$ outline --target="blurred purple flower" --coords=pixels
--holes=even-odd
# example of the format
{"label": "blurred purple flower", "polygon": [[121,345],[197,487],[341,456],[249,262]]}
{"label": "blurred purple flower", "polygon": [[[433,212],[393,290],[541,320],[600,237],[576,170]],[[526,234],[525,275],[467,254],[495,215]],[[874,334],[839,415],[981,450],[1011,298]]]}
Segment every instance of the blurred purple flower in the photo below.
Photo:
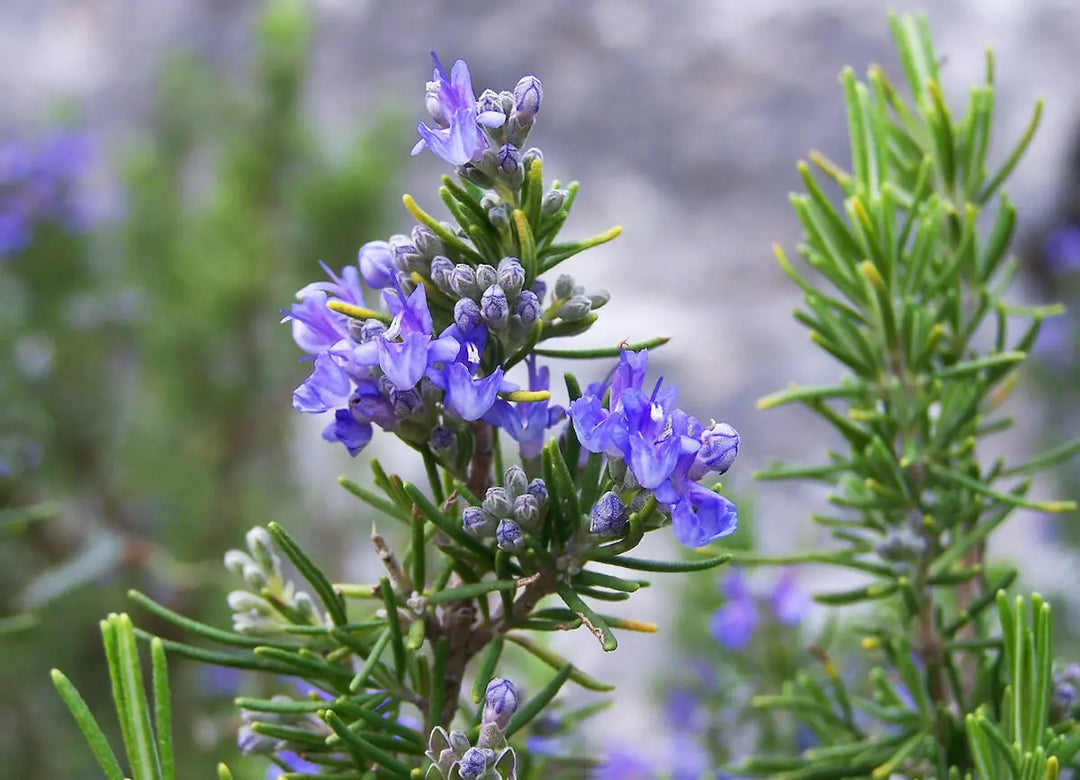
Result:
{"label": "blurred purple flower", "polygon": [[769,603],[772,611],[777,620],[784,625],[793,626],[799,625],[805,618],[811,607],[811,597],[797,585],[797,575],[795,569],[786,569],[781,576],[769,597]]}
{"label": "blurred purple flower", "polygon": [[1046,238],[1043,245],[1043,251],[1047,266],[1054,274],[1066,274],[1080,270],[1080,226],[1071,225],[1051,232]]}
{"label": "blurred purple flower", "polygon": [[633,754],[617,751],[609,754],[604,764],[597,768],[593,776],[597,780],[653,780],[658,777],[652,766],[643,759]]}
{"label": "blurred purple flower", "polygon": [[1060,371],[1069,371],[1075,362],[1077,349],[1074,332],[1075,326],[1071,318],[1067,316],[1053,316],[1043,321],[1040,331],[1031,351],[1032,355],[1049,366]]}
{"label": "blurred purple flower", "polygon": [[757,605],[747,586],[740,569],[732,569],[724,584],[727,602],[715,612],[710,623],[710,632],[717,642],[732,650],[743,650],[750,643],[759,621],[759,615]]}
{"label": "blurred purple flower", "polygon": [[305,760],[294,752],[282,752],[276,754],[276,758],[284,764],[285,768],[275,766],[268,768],[266,775],[266,780],[276,780],[284,776],[288,772],[315,774],[321,772],[322,766]]}

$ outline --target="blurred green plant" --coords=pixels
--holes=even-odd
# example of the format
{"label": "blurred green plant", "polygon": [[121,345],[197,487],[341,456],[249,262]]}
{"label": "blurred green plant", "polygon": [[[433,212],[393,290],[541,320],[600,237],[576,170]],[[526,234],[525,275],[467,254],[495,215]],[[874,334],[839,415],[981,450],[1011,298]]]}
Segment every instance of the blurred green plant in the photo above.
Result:
{"label": "blurred green plant", "polygon": [[[82,234],[45,229],[1,267],[5,315],[22,317],[0,331],[5,356],[9,339],[50,346],[51,370],[32,381],[0,370],[5,416],[20,422],[19,434],[44,452],[39,470],[0,483],[4,600],[0,631],[19,630],[0,676],[0,708],[16,728],[0,745],[7,767],[19,777],[71,776],[83,754],[49,748],[58,740],[55,708],[39,705],[43,657],[82,678],[100,659],[90,648],[92,616],[136,582],[174,606],[220,614],[223,576],[201,560],[272,511],[302,511],[301,493],[289,481],[287,420],[277,410],[295,382],[288,344],[265,337],[274,319],[264,302],[287,300],[308,273],[308,259],[351,259],[363,238],[384,223],[385,189],[394,175],[388,156],[374,153],[383,130],[378,116],[341,160],[324,152],[302,114],[312,27],[309,11],[299,3],[268,2],[258,19],[250,78],[233,84],[192,54],[168,53],[158,75],[157,101],[146,132],[123,152],[126,188],[122,213]],[[203,692],[185,684],[175,698],[178,714],[188,714]],[[192,732],[180,734],[179,772],[192,760]],[[108,692],[89,684],[83,689],[92,706]]]}

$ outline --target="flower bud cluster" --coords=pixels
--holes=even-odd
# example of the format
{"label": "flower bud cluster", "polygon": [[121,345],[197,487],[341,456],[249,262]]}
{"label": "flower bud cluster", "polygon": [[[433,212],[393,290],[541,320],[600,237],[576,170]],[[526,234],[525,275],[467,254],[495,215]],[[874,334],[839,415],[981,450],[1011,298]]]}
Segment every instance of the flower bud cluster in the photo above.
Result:
{"label": "flower bud cluster", "polygon": [[439,256],[433,260],[430,267],[430,276],[435,286],[449,297],[458,299],[454,306],[454,321],[462,332],[471,334],[481,325],[498,334],[509,350],[523,340],[540,316],[540,301],[534,289],[524,289],[526,273],[519,260],[513,257],[503,257],[496,268],[485,263],[475,267],[462,263],[454,265],[448,258]]}
{"label": "flower bud cluster", "polygon": [[467,532],[481,539],[494,537],[499,548],[512,553],[519,553],[525,549],[528,535],[539,530],[548,504],[548,492],[545,482],[538,477],[529,482],[521,467],[514,465],[505,471],[502,485],[489,488],[481,505],[466,507],[462,516],[463,526]]}
{"label": "flower bud cluster", "polygon": [[433,768],[444,778],[450,778],[453,774],[465,780],[516,780],[516,754],[507,744],[505,732],[518,705],[517,691],[512,682],[502,678],[493,678],[487,686],[476,747],[472,746],[465,734],[455,731],[448,732],[437,726],[431,733],[426,754],[433,763]]}
{"label": "flower bud cluster", "polygon": [[567,274],[562,274],[557,279],[552,292],[552,300],[548,310],[556,318],[569,322],[581,320],[588,316],[591,311],[601,308],[610,300],[610,293],[602,289],[586,294],[584,286],[576,284],[574,278]]}
{"label": "flower bud cluster", "polygon": [[247,552],[233,549],[226,552],[224,558],[225,567],[234,574],[242,578],[247,586],[247,590],[234,590],[227,595],[227,602],[233,613],[233,626],[238,633],[262,637],[279,637],[287,635],[285,627],[289,625],[325,625],[328,619],[318,611],[313,598],[306,592],[295,588],[292,582],[284,580],[281,560],[274,551],[272,539],[264,527],[255,527],[246,534]]}

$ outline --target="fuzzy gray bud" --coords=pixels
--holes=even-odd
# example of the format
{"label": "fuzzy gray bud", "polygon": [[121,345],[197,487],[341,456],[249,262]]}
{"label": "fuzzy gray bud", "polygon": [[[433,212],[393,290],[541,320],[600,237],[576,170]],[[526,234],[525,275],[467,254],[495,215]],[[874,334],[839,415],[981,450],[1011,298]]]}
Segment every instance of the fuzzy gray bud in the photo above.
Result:
{"label": "fuzzy gray bud", "polygon": [[260,525],[251,529],[246,535],[246,543],[253,559],[260,567],[269,572],[277,569],[276,557],[273,552],[272,538],[267,530]]}
{"label": "fuzzy gray bud", "polygon": [[525,493],[516,497],[514,501],[513,514],[515,520],[524,528],[531,531],[536,529],[539,525],[540,515],[539,503],[534,496]]}
{"label": "fuzzy gray bud", "polygon": [[565,204],[567,199],[567,193],[563,190],[552,189],[547,192],[542,199],[541,208],[541,213],[545,216],[553,216],[560,212]]}
{"label": "fuzzy gray bud", "polygon": [[542,83],[536,76],[529,74],[521,78],[514,89],[514,112],[530,117],[535,117],[541,106],[543,95]]}
{"label": "fuzzy gray bud", "polygon": [[463,509],[462,520],[464,529],[469,533],[479,538],[490,536],[496,529],[499,521],[480,506],[470,506]]}
{"label": "fuzzy gray bud", "polygon": [[591,309],[594,310],[598,309],[607,304],[610,300],[610,293],[605,289],[598,289],[597,291],[591,292],[586,296],[590,303]]}
{"label": "fuzzy gray bud", "polygon": [[479,264],[475,270],[475,275],[477,286],[481,289],[485,290],[492,285],[496,283],[498,276],[496,269],[492,266],[488,264]]}
{"label": "fuzzy gray bud", "polygon": [[493,284],[484,290],[480,303],[482,316],[486,323],[495,328],[505,327],[509,320],[509,307],[505,292],[497,284]]}
{"label": "fuzzy gray bud", "polygon": [[497,276],[499,285],[504,291],[507,297],[511,299],[515,298],[522,289],[525,282],[525,271],[519,260],[513,257],[504,257],[499,263]]}
{"label": "fuzzy gray bud", "polygon": [[250,566],[256,566],[255,562],[248,554],[236,549],[232,549],[227,551],[224,556],[224,564],[227,570],[238,576],[244,576],[245,569]]}
{"label": "fuzzy gray bud", "polygon": [[616,493],[608,491],[599,498],[591,511],[590,522],[590,532],[605,537],[612,537],[621,535],[625,530],[628,520],[628,510]]}
{"label": "fuzzy gray bud", "polygon": [[558,309],[557,316],[564,321],[576,321],[584,319],[590,313],[591,307],[591,302],[586,296],[576,295],[572,297]]}
{"label": "fuzzy gray bud", "polygon": [[492,516],[498,518],[504,518],[511,517],[513,512],[513,499],[506,488],[496,486],[488,489],[482,504],[484,509]]}
{"label": "fuzzy gray bud", "polygon": [[525,548],[525,535],[521,527],[514,521],[508,518],[500,520],[496,530],[496,538],[498,547],[505,551],[513,553],[521,553]]}
{"label": "fuzzy gray bud", "polygon": [[520,319],[523,325],[530,327],[540,318],[541,312],[540,302],[536,294],[530,290],[524,290],[519,293],[515,306],[515,313]]}
{"label": "fuzzy gray bud", "polygon": [[518,708],[518,698],[516,688],[512,682],[503,678],[494,678],[488,684],[485,694],[484,707],[481,719],[481,723],[494,723],[500,730],[505,731],[511,718]]}
{"label": "fuzzy gray bud", "polygon": [[575,281],[573,277],[567,274],[560,274],[556,280],[554,288],[554,294],[556,298],[564,300],[570,299],[575,293]]}
{"label": "fuzzy gray bud", "polygon": [[512,465],[504,472],[503,479],[503,485],[510,495],[514,497],[521,495],[527,491],[528,487],[528,479],[523,469],[517,465]]}
{"label": "fuzzy gray bud", "polygon": [[472,267],[465,264],[457,264],[451,273],[450,278],[450,285],[454,293],[461,297],[470,298],[479,298],[480,290],[476,282],[475,272]]}

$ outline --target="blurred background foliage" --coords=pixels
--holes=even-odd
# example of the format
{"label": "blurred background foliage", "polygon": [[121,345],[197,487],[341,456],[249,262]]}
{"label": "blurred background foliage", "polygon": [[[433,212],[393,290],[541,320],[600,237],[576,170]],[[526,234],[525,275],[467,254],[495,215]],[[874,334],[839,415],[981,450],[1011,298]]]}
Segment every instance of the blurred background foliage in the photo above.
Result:
{"label": "blurred background foliage", "polygon": [[[0,670],[0,761],[7,777],[95,777],[88,753],[49,686],[47,668],[60,665],[78,682],[93,709],[108,700],[97,622],[111,609],[122,608],[128,586],[143,589],[187,614],[214,621],[224,614],[225,573],[219,556],[251,527],[274,517],[303,517],[302,494],[288,476],[288,397],[301,374],[290,338],[274,328],[275,313],[314,272],[317,259],[340,269],[364,241],[381,234],[394,176],[382,140],[384,122],[370,118],[347,154],[331,160],[304,116],[303,101],[311,41],[308,13],[300,4],[268,3],[257,22],[255,60],[245,80],[231,84],[190,53],[173,51],[162,59],[152,117],[137,142],[105,158],[76,122],[43,129],[39,139],[11,139],[0,158],[0,625],[5,662]],[[212,765],[204,755],[235,742],[235,723],[213,729],[202,714],[230,701],[237,679],[181,667],[176,690],[180,776],[203,776]],[[92,166],[122,172],[122,198],[116,214],[97,213],[86,179]]]}

